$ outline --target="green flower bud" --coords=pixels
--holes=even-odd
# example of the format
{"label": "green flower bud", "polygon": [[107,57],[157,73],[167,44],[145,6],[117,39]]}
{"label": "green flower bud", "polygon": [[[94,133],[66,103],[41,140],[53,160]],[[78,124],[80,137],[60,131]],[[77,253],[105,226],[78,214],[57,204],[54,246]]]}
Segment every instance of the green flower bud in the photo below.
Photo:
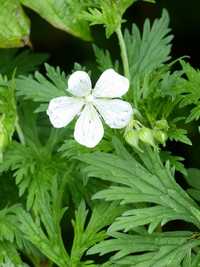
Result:
{"label": "green flower bud", "polygon": [[161,144],[165,145],[165,143],[167,139],[168,136],[167,135],[164,131],[158,130],[154,130],[153,133],[153,135],[156,141]]}
{"label": "green flower bud", "polygon": [[140,151],[142,151],[139,146],[138,143],[139,143],[138,130],[135,130],[131,129],[127,131],[126,132],[124,136],[127,143],[133,147],[134,147]]}
{"label": "green flower bud", "polygon": [[161,120],[159,120],[155,122],[155,128],[162,130],[163,130],[167,131],[169,128],[169,126],[167,120],[163,119]]}
{"label": "green flower bud", "polygon": [[144,127],[140,129],[139,132],[139,139],[143,142],[147,144],[149,144],[154,147],[155,147],[154,139],[153,135],[153,131],[150,129],[146,127]]}

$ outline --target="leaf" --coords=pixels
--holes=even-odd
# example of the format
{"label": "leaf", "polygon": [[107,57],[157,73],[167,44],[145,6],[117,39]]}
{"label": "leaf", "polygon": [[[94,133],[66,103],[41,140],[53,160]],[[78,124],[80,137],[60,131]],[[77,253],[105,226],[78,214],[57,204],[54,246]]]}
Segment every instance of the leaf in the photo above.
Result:
{"label": "leaf", "polygon": [[189,185],[190,185],[190,187],[187,191],[191,196],[193,198],[198,201],[200,201],[200,170],[195,168],[190,168],[188,169],[187,170],[187,175],[184,176],[184,177]]}
{"label": "leaf", "polygon": [[12,265],[8,265],[10,266],[15,266],[19,267],[23,266],[22,261],[19,255],[18,250],[23,248],[23,239],[19,230],[18,225],[17,215],[20,209],[20,207],[17,203],[16,205],[11,206],[0,210],[0,265],[3,267],[6,262]]}
{"label": "leaf", "polygon": [[97,7],[93,8],[89,7],[87,11],[83,12],[82,18],[90,22],[90,25],[104,25],[106,29],[106,37],[109,38],[117,29],[121,25],[123,12],[119,7],[120,7],[115,1],[105,0],[100,0],[99,4]]}
{"label": "leaf", "polygon": [[21,259],[19,254],[15,245],[9,242],[0,242],[0,263],[2,267],[29,267],[23,263]]}
{"label": "leaf", "polygon": [[[59,267],[63,267],[68,265],[68,257],[65,251],[63,243],[61,237],[60,228],[59,224],[63,214],[63,210],[61,209],[55,211],[49,203],[49,198],[47,194],[43,200],[41,197],[40,208],[40,217],[34,218],[31,217],[30,213],[29,213],[22,209],[18,217],[18,224],[20,229],[23,234],[24,238],[32,243],[42,253],[48,258],[52,261],[56,263]],[[42,223],[45,227],[43,229]],[[55,212],[57,213],[55,217]],[[58,218],[58,213],[60,213]]]}
{"label": "leaf", "polygon": [[12,143],[8,150],[6,151],[4,160],[0,167],[0,172],[5,172],[9,170],[13,170],[13,176],[15,177],[16,183],[19,189],[19,196],[22,196],[26,191],[28,194],[26,199],[27,209],[33,208],[37,209],[41,199],[47,191],[51,188],[53,180],[55,177],[63,172],[65,161],[59,158],[58,155],[53,156],[51,150],[47,150],[49,148],[38,144],[32,144],[25,146],[16,142]]}
{"label": "leaf", "polygon": [[144,24],[142,37],[137,26],[133,24],[131,33],[129,33],[127,29],[124,36],[128,54],[130,69],[131,76],[133,80],[135,76],[139,73],[140,76],[146,74],[144,73],[149,73],[161,66],[170,58],[169,55],[171,48],[170,42],[172,39],[172,35],[169,35],[170,30],[168,26],[169,26],[169,17],[167,11],[164,9],[162,15],[160,19],[156,19],[150,28],[150,22],[147,18]]}
{"label": "leaf", "polygon": [[118,1],[106,0],[99,0],[93,7],[89,6],[87,11],[83,11],[83,13],[82,18],[90,22],[90,25],[102,25],[105,27],[106,31],[106,37],[109,38],[113,33],[117,31],[117,30],[121,25],[123,21],[122,17],[125,12],[131,5],[137,1],[138,0],[122,0]]}
{"label": "leaf", "polygon": [[[106,231],[103,229],[114,221],[114,219],[125,209],[122,207],[118,207],[118,203],[112,203],[110,204],[106,203],[98,204],[93,208],[92,213],[88,222],[87,223],[88,214],[88,210],[87,210],[84,202],[82,201],[79,206],[78,210],[76,212],[75,217],[75,221],[73,221],[74,233],[74,238],[71,253],[71,264],[74,265],[74,264],[79,265],[82,257],[87,250],[89,248],[98,242],[104,240],[107,236]],[[105,216],[102,218],[102,214]]]}
{"label": "leaf", "polygon": [[0,14],[0,48],[19,47],[25,46],[25,45],[29,44],[30,24],[29,20],[25,14],[21,6],[20,5],[19,0],[0,0],[1,11]]}
{"label": "leaf", "polygon": [[36,102],[44,103],[40,107],[40,111],[44,111],[47,109],[47,105],[46,105],[51,99],[59,96],[63,96],[67,94],[66,90],[67,86],[67,79],[65,73],[61,71],[59,67],[55,68],[50,66],[47,64],[45,64],[47,75],[47,77],[45,77],[41,74],[39,72],[35,72],[35,73],[34,77],[30,76],[22,76],[16,79],[16,86],[17,94],[18,96],[22,96],[24,99],[28,99],[33,100]]}
{"label": "leaf", "polygon": [[20,52],[16,49],[4,49],[0,50],[0,73],[3,75],[7,75],[7,77],[11,78],[13,74],[14,70],[15,72],[15,77],[19,75],[25,75],[37,69],[41,63],[42,63],[48,59],[48,55],[44,53],[33,53],[33,52],[29,50],[25,50],[21,52]]}
{"label": "leaf", "polygon": [[170,162],[170,166],[171,165],[176,169],[174,170],[178,171],[184,175],[187,175],[187,171],[182,162],[183,160],[184,162],[184,158],[179,156],[172,155],[171,152],[167,151],[162,151],[160,152],[161,160],[166,163],[168,161]]}
{"label": "leaf", "polygon": [[[162,164],[158,153],[148,148],[146,148],[144,153],[138,153],[143,165],[133,157],[129,159],[125,159],[118,156],[106,153],[99,153],[83,154],[77,158],[89,165],[85,170],[89,178],[90,177],[94,177],[114,183],[108,189],[104,189],[93,196],[98,199],[104,199],[108,201],[120,200],[121,204],[132,203],[151,203],[153,206],[143,208],[135,207],[135,211],[131,211],[132,216],[127,212],[114,222],[110,228],[113,229],[127,230],[136,228],[137,226],[154,224],[156,219],[158,224],[164,225],[169,221],[178,219],[190,222],[200,228],[200,211],[198,206],[176,182],[172,175],[171,169],[168,164],[164,167]],[[126,226],[126,222],[128,222],[128,226]]]}
{"label": "leaf", "polygon": [[36,12],[42,17],[54,26],[73,35],[81,38],[84,40],[89,41],[91,40],[91,36],[88,23],[79,17],[81,12],[87,8],[87,4],[80,0],[72,0],[74,1],[64,0],[55,1],[53,0],[47,1],[33,0],[35,1],[29,0],[20,0],[22,4],[32,9]]}
{"label": "leaf", "polygon": [[112,235],[115,239],[108,240],[101,242],[92,248],[87,252],[90,254],[94,254],[99,253],[102,255],[112,252],[117,251],[115,255],[111,257],[111,262],[119,266],[126,266],[149,267],[159,267],[163,266],[170,267],[180,266],[180,265],[188,253],[194,248],[200,244],[200,240],[192,240],[192,232],[173,231],[175,232],[158,233],[154,233],[150,235],[146,233],[138,235],[136,234],[132,234],[113,233]]}
{"label": "leaf", "polygon": [[192,108],[188,117],[185,122],[190,122],[194,120],[198,120],[200,116],[200,95],[199,91],[200,81],[200,72],[198,69],[196,70],[188,63],[187,63],[182,60],[180,62],[184,72],[186,75],[187,79],[183,79],[181,84],[180,85],[180,90],[182,97],[180,104],[181,108],[182,107],[193,104],[196,106]]}
{"label": "leaf", "polygon": [[12,243],[15,241],[16,237],[18,234],[17,222],[16,215],[15,215],[19,208],[19,205],[14,205],[10,207],[0,210],[0,240],[1,242],[6,240]]}
{"label": "leaf", "polygon": [[187,130],[183,129],[176,129],[170,128],[172,129],[169,129],[168,133],[167,133],[170,140],[173,140],[178,141],[184,143],[188,145],[192,145],[192,144],[191,140],[187,137]]}
{"label": "leaf", "polygon": [[185,176],[185,178],[189,185],[195,188],[195,189],[199,189],[200,191],[200,170],[195,168],[190,168],[188,169],[187,170],[187,174],[189,174]]}
{"label": "leaf", "polygon": [[[94,195],[94,199],[104,199],[108,201],[120,201],[120,205],[129,204],[130,208],[114,221],[108,229],[108,234],[113,238],[103,241],[91,248],[88,252],[90,254],[100,253],[102,255],[117,251],[115,255],[110,258],[112,263],[120,266],[127,265],[142,267],[178,266],[182,263],[193,248],[199,246],[200,242],[195,234],[187,232],[183,232],[155,233],[155,231],[170,221],[179,220],[183,220],[195,224],[197,228],[200,228],[200,212],[199,207],[189,196],[176,182],[168,162],[163,166],[157,151],[153,151],[150,147],[143,148],[144,152],[137,152],[136,158],[126,153],[125,157],[120,155],[119,151],[124,151],[124,146],[117,141],[117,156],[107,153],[102,153],[84,154],[77,157],[88,165],[85,170],[88,176],[98,178],[112,183],[110,187],[99,192]],[[138,227],[147,227],[148,232],[140,230],[137,232]],[[128,231],[130,234],[122,234],[115,231]]]}
{"label": "leaf", "polygon": [[98,64],[98,67],[101,72],[105,71],[107,69],[112,68],[116,70],[117,72],[119,69],[119,62],[117,61],[113,62],[111,58],[110,52],[107,50],[103,50],[94,45],[93,44],[93,49],[95,54],[96,60]]}
{"label": "leaf", "polygon": [[8,82],[0,76],[0,83],[2,83],[2,87],[0,84],[0,156],[2,161],[3,153],[4,151],[11,141],[12,140],[12,136],[14,132],[17,119],[16,106],[15,100],[14,89],[13,81]]}

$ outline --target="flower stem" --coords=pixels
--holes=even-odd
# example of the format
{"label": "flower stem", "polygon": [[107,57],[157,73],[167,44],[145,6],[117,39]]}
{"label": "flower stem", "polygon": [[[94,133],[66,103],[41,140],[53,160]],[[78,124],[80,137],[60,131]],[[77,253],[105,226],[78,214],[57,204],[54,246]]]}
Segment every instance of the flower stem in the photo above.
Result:
{"label": "flower stem", "polygon": [[123,36],[121,29],[121,26],[117,28],[116,32],[118,39],[121,52],[122,63],[123,63],[124,74],[130,81],[129,61],[128,63],[128,60],[127,51]]}
{"label": "flower stem", "polygon": [[24,135],[18,121],[18,119],[15,124],[15,126],[19,139],[21,143],[21,144],[25,145],[25,140]]}

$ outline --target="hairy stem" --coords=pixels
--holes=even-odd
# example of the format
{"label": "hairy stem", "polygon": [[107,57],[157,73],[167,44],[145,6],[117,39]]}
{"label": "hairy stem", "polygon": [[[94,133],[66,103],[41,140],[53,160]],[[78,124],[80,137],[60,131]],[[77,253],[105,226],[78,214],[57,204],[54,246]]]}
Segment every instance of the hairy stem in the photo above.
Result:
{"label": "hairy stem", "polygon": [[124,74],[130,81],[129,61],[128,63],[128,60],[127,51],[123,36],[121,29],[121,26],[117,28],[116,32],[118,39],[121,52],[121,55],[124,72]]}

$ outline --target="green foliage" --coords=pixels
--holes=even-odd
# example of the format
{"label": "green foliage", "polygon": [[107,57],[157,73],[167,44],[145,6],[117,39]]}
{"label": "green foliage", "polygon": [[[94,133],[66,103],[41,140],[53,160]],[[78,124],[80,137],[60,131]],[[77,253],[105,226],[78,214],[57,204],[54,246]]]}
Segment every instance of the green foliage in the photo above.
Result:
{"label": "green foliage", "polygon": [[[66,90],[67,88],[66,77],[65,73],[61,71],[59,67],[55,68],[50,66],[47,64],[45,64],[47,75],[47,77],[45,77],[37,71],[34,76],[34,80],[32,76],[22,76],[16,80],[16,84],[17,96],[21,96],[25,99],[35,100],[33,101],[38,102],[39,102],[44,104],[48,102],[53,98],[67,94]],[[43,111],[47,109],[47,105],[41,105],[39,109],[41,111]]]}
{"label": "green foliage", "polygon": [[182,173],[182,174],[186,176],[187,174],[186,168],[185,168],[183,163],[181,163],[185,160],[184,159],[183,157],[177,156],[172,155],[172,153],[168,151],[162,151],[161,150],[160,155],[162,162],[167,163],[165,162],[169,161],[170,165],[174,167],[176,171],[178,171]]}
{"label": "green foliage", "polygon": [[[131,33],[125,29],[124,38],[127,50],[131,80],[130,90],[126,97],[126,99],[134,103],[134,107],[140,112],[135,114],[136,123],[132,125],[134,132],[130,129],[126,135],[127,140],[130,144],[130,136],[134,135],[133,139],[137,138],[141,141],[144,142],[140,135],[140,132],[145,130],[149,132],[148,142],[154,147],[156,143],[165,145],[167,139],[181,142],[186,144],[191,145],[191,142],[187,135],[187,130],[182,128],[182,122],[185,118],[182,114],[179,118],[177,115],[177,109],[182,100],[182,93],[180,89],[183,85],[183,80],[182,76],[185,70],[176,71],[172,72],[171,67],[177,62],[166,63],[170,58],[171,45],[172,35],[170,34],[169,21],[169,17],[167,11],[163,10],[161,18],[155,20],[151,27],[148,19],[145,21],[142,34],[137,26],[133,24]],[[160,121],[165,121],[166,125],[163,129],[156,125]],[[132,146],[139,147],[139,142],[132,142]]]}
{"label": "green foliage", "polygon": [[28,44],[29,42],[30,24],[29,20],[25,14],[18,0],[6,0],[8,1],[1,0],[0,3],[1,8],[0,17],[0,48],[15,47],[21,47]]}
{"label": "green foliage", "polygon": [[187,191],[195,200],[200,201],[200,170],[195,168],[189,168],[187,171],[187,175],[185,175],[185,178],[190,187]]}
{"label": "green foliage", "polygon": [[123,21],[122,17],[125,12],[133,3],[137,1],[138,0],[119,0],[121,1],[115,0],[100,0],[97,6],[98,7],[93,8],[89,7],[87,12],[83,12],[83,16],[82,16],[85,20],[89,21],[91,25],[104,25],[104,26],[106,30],[106,37],[109,38],[113,33],[117,31],[117,30],[121,25]]}
{"label": "green foliage", "polygon": [[[96,205],[93,210],[89,221],[86,226],[86,221],[88,213],[85,206],[84,202],[81,202],[75,216],[75,221],[73,221],[74,233],[74,238],[71,253],[71,257],[70,261],[72,266],[76,266],[80,264],[81,259],[85,252],[92,246],[98,242],[104,240],[107,236],[106,230],[102,230],[107,226],[110,225],[117,216],[123,211],[123,207],[118,208],[118,203],[112,203],[110,204],[104,203]],[[88,261],[84,263],[85,265],[92,264],[92,261]],[[102,218],[102,214],[104,215]]]}
{"label": "green foliage", "polygon": [[[86,210],[85,202],[81,202],[75,215],[75,220],[73,221],[74,237],[70,255],[65,250],[60,231],[60,221],[66,209],[62,209],[60,207],[63,194],[63,190],[62,186],[58,186],[55,181],[51,193],[51,195],[47,194],[40,200],[38,212],[41,216],[36,219],[32,218],[31,215],[23,210],[20,211],[18,216],[19,224],[19,228],[23,233],[26,239],[32,243],[37,248],[49,259],[57,264],[57,265],[62,267],[67,266],[88,265],[92,264],[92,261],[88,261],[82,262],[82,257],[88,248],[100,241],[104,240],[107,236],[106,231],[102,229],[111,223],[124,209],[117,207],[117,203],[109,204],[101,204],[94,207],[90,219],[86,224],[86,220],[88,216],[88,210]],[[104,212],[105,218],[101,217]]]}
{"label": "green foliage", "polygon": [[22,266],[22,261],[19,255],[17,248],[22,248],[22,244],[23,244],[21,237],[20,232],[17,226],[17,217],[16,215],[20,209],[19,205],[12,205],[14,206],[4,208],[4,209],[0,210],[0,264],[8,262],[14,266],[18,266],[16,267]]}
{"label": "green foliage", "polygon": [[18,215],[19,230],[23,233],[25,239],[29,241],[37,248],[48,258],[59,266],[63,267],[67,265],[68,261],[68,256],[64,248],[64,245],[62,241],[61,234],[60,226],[59,225],[65,210],[60,208],[60,198],[59,194],[61,193],[60,189],[57,186],[56,182],[54,182],[53,196],[47,193],[42,196],[38,205],[38,210],[40,217],[33,218],[29,213],[22,209],[21,210]]}
{"label": "green foliage", "polygon": [[[183,220],[192,223],[198,228],[200,227],[200,211],[198,206],[175,181],[172,175],[173,172],[168,161],[164,167],[157,152],[147,148],[144,153],[138,152],[138,160],[126,153],[123,157],[122,152],[119,156],[98,152],[91,154],[85,154],[78,157],[81,161],[83,161],[90,165],[85,170],[89,177],[96,177],[113,183],[110,187],[99,192],[93,197],[96,199],[104,199],[108,201],[121,201],[121,205],[127,204],[132,205],[130,209],[124,213],[108,228],[111,235],[117,231],[121,230],[126,231],[134,231],[142,226],[148,226],[148,233],[150,234],[170,221],[179,220]],[[176,248],[179,241],[176,241],[174,247],[165,248],[165,243],[159,244],[160,252],[162,256],[162,261],[155,262],[145,253],[145,240],[141,252],[144,252],[141,257],[146,259],[146,266],[154,266],[153,263],[157,266],[163,266],[167,263],[172,263],[176,266],[180,263],[187,254],[187,250],[180,250],[180,259],[170,259],[176,262],[171,262],[168,258],[169,252],[176,256],[177,253]],[[119,241],[107,241],[91,249],[92,253],[100,252],[107,253],[111,251],[119,250],[118,243],[124,245],[120,249],[120,257],[136,252],[140,252],[141,242],[134,243],[135,248],[127,243],[119,236]],[[118,151],[123,151],[124,147],[118,143]],[[188,250],[192,248],[188,242],[185,246]],[[106,246],[107,242],[113,244],[112,248]],[[136,261],[138,257],[131,256],[131,259]],[[194,246],[200,244],[195,241]],[[157,253],[155,258],[159,257],[159,253]],[[118,254],[113,258],[118,259]],[[135,241],[135,235],[131,236]],[[144,240],[142,235],[140,240]],[[127,235],[127,239],[131,238]],[[146,238],[154,238],[152,236]]]}
{"label": "green foliage", "polygon": [[32,9],[36,12],[42,17],[54,26],[60,29],[68,32],[85,40],[91,40],[91,37],[88,23],[80,18],[80,13],[87,8],[89,1],[77,0],[73,1],[69,0],[53,1],[54,0],[48,1],[42,1],[34,0],[36,1],[26,0],[20,0],[22,4]]}
{"label": "green foliage", "polygon": [[[73,137],[74,122],[62,129],[53,129],[46,112],[49,101],[56,97],[67,95],[67,80],[70,73],[66,74],[59,68],[45,64],[46,73],[38,71],[40,64],[47,59],[47,55],[34,53],[27,50],[20,52],[15,49],[0,51],[0,150],[1,154],[0,173],[1,200],[0,207],[0,266],[26,266],[22,259],[29,262],[30,266],[90,267],[123,267],[198,267],[200,260],[200,178],[200,170],[193,168],[186,169],[183,163],[184,157],[179,153],[176,157],[170,149],[176,141],[192,146],[193,135],[188,136],[187,130],[191,128],[184,126],[185,121],[190,122],[199,118],[199,72],[180,59],[169,63],[172,37],[170,32],[168,12],[164,10],[160,19],[156,19],[151,25],[149,19],[145,21],[142,33],[134,23],[130,32],[125,28],[124,37],[120,29],[123,22],[123,14],[136,0],[81,0],[37,1],[21,0],[22,4],[34,10],[53,25],[85,40],[91,40],[88,21],[92,25],[101,24],[105,27],[107,38],[116,31],[120,44],[121,54],[125,75],[130,74],[130,89],[124,97],[134,108],[133,116],[126,128],[120,130],[104,127],[104,137],[96,148],[89,149],[77,143]],[[101,49],[93,44],[94,54],[96,58],[97,68],[102,72],[107,69],[112,68],[119,72],[122,70],[119,59],[115,59],[111,51]],[[18,1],[2,3],[1,19],[6,14],[5,7],[9,9],[8,13],[17,5],[18,23],[24,14]],[[75,63],[72,71],[88,71],[88,67]],[[0,48],[2,43],[1,28],[8,28],[16,33],[16,29],[4,24],[0,28]],[[175,70],[177,62],[182,64],[180,70]],[[102,258],[90,255],[96,254],[107,255]],[[12,24],[17,17],[8,18]],[[172,141],[168,147],[168,140]]]}
{"label": "green foliage", "polygon": [[[159,224],[164,225],[170,220],[179,219],[185,220],[193,223],[198,227],[200,227],[199,216],[199,210],[195,202],[181,189],[172,176],[172,170],[168,163],[164,167],[161,162],[158,153],[147,148],[144,153],[138,152],[140,157],[143,162],[143,165],[133,157],[127,158],[121,158],[115,155],[111,155],[104,153],[97,152],[92,154],[85,154],[80,156],[79,159],[91,165],[86,168],[87,173],[89,177],[97,177],[101,179],[111,181],[121,185],[115,185],[96,194],[94,198],[104,198],[107,200],[121,200],[123,204],[126,203],[137,203],[144,202],[157,204],[155,206],[142,209],[133,209],[133,216],[131,216],[127,213],[113,224],[112,228],[126,229],[127,230],[142,225],[149,224],[149,231],[152,232]],[[124,220],[127,220],[127,224],[123,224]],[[151,217],[147,216],[150,211]]]}
{"label": "green foliage", "polygon": [[0,83],[3,85],[0,85],[0,155],[1,159],[3,157],[3,153],[6,147],[11,141],[13,133],[14,133],[16,121],[17,121],[16,107],[14,91],[14,86],[13,81],[9,82],[7,82],[6,77],[4,80],[1,76],[0,79]]}
{"label": "green foliage", "polygon": [[94,45],[93,48],[96,59],[98,66],[99,70],[102,72],[107,69],[112,68],[118,71],[119,67],[119,62],[117,61],[113,62],[111,58],[110,52],[107,50],[103,50]]}
{"label": "green foliage", "polygon": [[[103,254],[110,252],[117,251],[117,253],[111,258],[111,262],[117,266],[158,267],[163,266],[178,267],[185,266],[185,265],[180,264],[184,262],[188,255],[191,255],[191,251],[194,247],[199,245],[200,241],[193,239],[192,232],[183,232],[181,231],[177,232],[173,232],[159,233],[154,233],[150,235],[145,232],[141,233],[140,235],[136,234],[131,234],[113,233],[112,235],[114,239],[102,242],[94,247],[88,252],[92,254],[97,253]],[[186,266],[198,266],[190,264]],[[136,253],[135,257],[130,255]]]}
{"label": "green foliage", "polygon": [[[170,30],[169,27],[169,18],[168,14],[166,10],[164,10],[160,19],[156,19],[151,28],[150,22],[147,18],[144,24],[142,37],[137,26],[134,23],[130,34],[126,29],[124,37],[127,48],[128,58],[129,59],[130,71],[132,79],[131,81],[133,85],[139,79],[143,78],[147,75],[151,73],[162,66],[166,61],[170,59],[169,55],[171,48],[170,42],[172,39],[172,35],[169,35]],[[134,92],[140,95],[145,93],[143,92]],[[133,88],[136,90],[138,88]]]}
{"label": "green foliage", "polygon": [[184,79],[181,85],[180,86],[180,90],[182,94],[181,106],[183,107],[189,105],[196,105],[191,110],[189,115],[187,119],[187,123],[194,120],[198,120],[200,117],[200,95],[199,91],[200,79],[200,72],[199,70],[195,70],[190,64],[183,61],[180,61],[187,79]]}
{"label": "green foliage", "polygon": [[23,50],[25,51],[20,52],[16,49],[4,49],[0,50],[0,57],[1,61],[0,62],[0,73],[3,75],[7,75],[7,77],[11,78],[13,74],[13,71],[15,71],[15,75],[25,75],[37,69],[41,63],[45,62],[47,60],[48,56],[47,54],[43,53],[34,53],[28,50]]}
{"label": "green foliage", "polygon": [[28,191],[27,202],[27,209],[29,209],[34,205],[35,209],[37,207],[41,197],[47,191],[51,188],[52,183],[56,176],[62,173],[65,162],[56,154],[52,153],[48,146],[44,146],[37,144],[37,146],[30,144],[30,146],[25,146],[21,144],[17,143],[13,143],[7,150],[5,154],[5,161],[1,164],[0,169],[1,172],[6,171],[10,169],[14,172],[14,176],[17,184],[19,188],[19,196],[22,196],[26,190]]}

